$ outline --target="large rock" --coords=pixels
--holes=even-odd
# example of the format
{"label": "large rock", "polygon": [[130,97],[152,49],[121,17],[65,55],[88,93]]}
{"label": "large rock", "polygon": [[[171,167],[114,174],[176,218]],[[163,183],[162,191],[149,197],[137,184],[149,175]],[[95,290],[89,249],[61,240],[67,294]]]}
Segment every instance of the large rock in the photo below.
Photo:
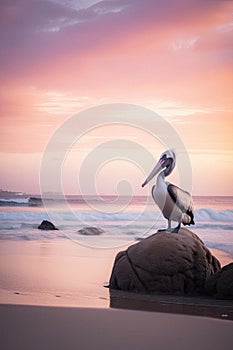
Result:
{"label": "large rock", "polygon": [[127,250],[118,253],[115,259],[109,286],[110,288],[137,292],[150,292],[181,295],[201,293],[204,292],[206,281],[216,272],[220,269],[220,263],[211,253],[198,236],[186,229],[182,228],[178,234],[165,231],[158,232],[134,245],[130,246]]}
{"label": "large rock", "polygon": [[38,227],[38,229],[45,230],[58,230],[58,229],[52,222],[45,220],[44,219]]}
{"label": "large rock", "polygon": [[206,293],[213,296],[213,297],[221,299],[233,299],[233,263],[230,263],[222,268],[222,269],[212,276],[208,281],[206,287]]}

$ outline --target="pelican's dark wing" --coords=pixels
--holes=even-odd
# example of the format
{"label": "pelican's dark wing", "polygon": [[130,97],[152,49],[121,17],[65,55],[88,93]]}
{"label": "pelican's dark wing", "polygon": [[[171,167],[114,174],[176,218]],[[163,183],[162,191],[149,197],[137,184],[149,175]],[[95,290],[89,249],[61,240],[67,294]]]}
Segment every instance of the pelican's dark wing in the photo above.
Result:
{"label": "pelican's dark wing", "polygon": [[176,204],[182,211],[183,213],[187,213],[190,216],[191,220],[192,222],[194,217],[193,210],[193,205],[192,198],[189,192],[183,190],[176,186],[172,184],[168,184],[167,189],[169,194],[172,199]]}

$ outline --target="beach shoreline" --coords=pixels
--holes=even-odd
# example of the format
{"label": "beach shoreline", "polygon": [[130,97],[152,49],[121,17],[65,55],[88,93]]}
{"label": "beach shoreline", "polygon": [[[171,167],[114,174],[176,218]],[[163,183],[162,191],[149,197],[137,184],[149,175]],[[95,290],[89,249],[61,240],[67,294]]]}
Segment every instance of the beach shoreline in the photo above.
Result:
{"label": "beach shoreline", "polygon": [[[69,240],[61,240],[27,241],[2,241],[0,245],[0,304],[9,304],[38,305],[101,308],[118,307],[120,302],[122,308],[127,308],[126,301],[129,297],[129,293],[124,294],[118,299],[117,303],[112,303],[112,299],[108,288],[104,288],[108,283],[116,254],[127,247],[108,249],[102,249],[88,248],[75,243]],[[144,310],[153,309],[153,304],[166,304],[165,311],[172,309],[172,305],[189,302],[187,298],[181,298],[177,297],[173,300],[168,296],[166,300],[158,296],[148,296],[144,302]],[[209,249],[220,261],[222,266],[232,262],[233,258],[228,254],[219,250],[213,249]],[[143,309],[143,297],[139,301],[139,298],[135,293],[131,298],[130,308]],[[177,309],[177,313],[185,312],[180,308],[173,307],[173,309]],[[195,314],[191,307],[189,307],[188,313]],[[213,306],[218,305],[218,302],[212,302]],[[198,300],[193,298],[193,305]],[[225,303],[228,306],[227,300]]]}
{"label": "beach shoreline", "polygon": [[[25,350],[35,348],[47,350],[79,349],[119,349],[136,350],[160,348],[165,350],[174,347],[174,342],[179,349],[221,349],[224,343],[224,349],[231,349],[233,340],[233,301],[194,297],[184,297],[168,295],[147,295],[107,289],[103,287],[108,283],[116,254],[125,247],[114,249],[97,249],[85,247],[68,240],[62,240],[26,241],[1,241],[0,248],[0,322],[1,345],[4,350],[21,349]],[[223,265],[232,261],[232,257],[225,253],[218,250],[211,250]]]}

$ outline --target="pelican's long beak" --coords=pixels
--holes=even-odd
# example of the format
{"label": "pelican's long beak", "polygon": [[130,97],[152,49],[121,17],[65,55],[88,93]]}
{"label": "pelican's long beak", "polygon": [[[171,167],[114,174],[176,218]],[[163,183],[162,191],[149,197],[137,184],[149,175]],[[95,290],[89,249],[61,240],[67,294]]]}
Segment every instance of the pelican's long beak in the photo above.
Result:
{"label": "pelican's long beak", "polygon": [[143,187],[148,184],[151,180],[156,175],[164,168],[165,162],[165,161],[160,159],[152,170],[151,172],[143,183],[142,186]]}

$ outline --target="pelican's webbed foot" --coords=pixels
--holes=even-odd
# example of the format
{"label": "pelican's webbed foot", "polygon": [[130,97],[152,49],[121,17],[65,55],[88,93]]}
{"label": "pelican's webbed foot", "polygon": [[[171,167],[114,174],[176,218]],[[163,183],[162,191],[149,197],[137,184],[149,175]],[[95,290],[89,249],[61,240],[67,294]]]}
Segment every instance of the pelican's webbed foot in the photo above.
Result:
{"label": "pelican's webbed foot", "polygon": [[181,223],[179,223],[177,227],[173,228],[171,226],[171,222],[172,221],[168,220],[168,225],[167,229],[158,229],[157,232],[166,231],[172,233],[178,233],[181,226]]}
{"label": "pelican's webbed foot", "polygon": [[171,220],[168,220],[168,227],[166,231],[172,233],[178,233],[181,226],[181,223],[179,223],[177,227],[173,228],[171,226]]}
{"label": "pelican's webbed foot", "polygon": [[181,226],[181,223],[179,223],[178,226],[173,229],[170,229],[170,232],[173,233],[178,233]]}

